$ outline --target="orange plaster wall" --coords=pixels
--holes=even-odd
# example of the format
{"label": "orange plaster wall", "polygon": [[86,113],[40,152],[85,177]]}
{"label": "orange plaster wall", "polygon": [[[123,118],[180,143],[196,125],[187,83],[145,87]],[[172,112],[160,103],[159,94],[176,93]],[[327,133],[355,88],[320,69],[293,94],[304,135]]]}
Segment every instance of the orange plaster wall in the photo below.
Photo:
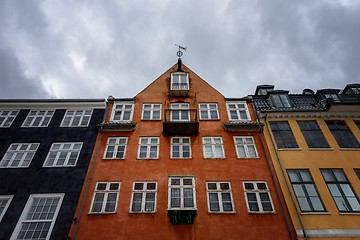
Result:
{"label": "orange plaster wall", "polygon": [[[179,99],[171,99],[166,94],[169,88],[170,72],[177,70],[174,66],[152,83],[135,97],[135,108],[132,122],[138,123],[135,132],[103,132],[94,172],[91,181],[75,239],[109,239],[114,240],[119,239],[182,239],[255,239],[290,239],[290,235],[286,227],[285,220],[265,158],[258,133],[238,133],[224,132],[222,122],[228,122],[225,100],[223,96],[195,74],[183,66],[185,72],[190,72],[190,87],[192,92],[190,101],[190,108],[197,108],[198,103],[206,103],[217,102],[221,120],[209,121],[200,121],[199,128],[199,134],[191,137],[192,159],[170,159],[170,136],[163,136],[162,121],[141,121],[142,103],[162,103],[163,113],[165,108],[169,108],[169,103]],[[168,198],[168,177],[180,175],[195,176],[197,213],[193,225],[172,225],[167,214]],[[272,214],[248,214],[242,184],[245,180],[258,181],[267,181],[276,213]],[[95,186],[97,181],[121,181],[121,187],[116,214],[88,214]],[[134,214],[129,212],[133,181],[152,181],[158,181],[157,204],[157,212],[153,214]],[[232,189],[232,194],[236,213],[224,214],[218,214],[208,213],[206,186],[206,181],[230,181]],[[125,136],[129,137],[126,153],[126,158],[122,160],[102,160],[108,136]],[[237,159],[232,136],[242,136],[244,135],[253,135],[256,142],[259,158],[253,159]],[[153,160],[137,160],[138,142],[141,136],[151,136],[160,137],[160,144],[159,159]],[[202,149],[202,136],[223,136],[226,159],[204,159]],[[78,206],[76,217],[80,214]],[[74,229],[74,225],[69,235],[71,236]],[[111,109],[107,114],[111,115]]]}

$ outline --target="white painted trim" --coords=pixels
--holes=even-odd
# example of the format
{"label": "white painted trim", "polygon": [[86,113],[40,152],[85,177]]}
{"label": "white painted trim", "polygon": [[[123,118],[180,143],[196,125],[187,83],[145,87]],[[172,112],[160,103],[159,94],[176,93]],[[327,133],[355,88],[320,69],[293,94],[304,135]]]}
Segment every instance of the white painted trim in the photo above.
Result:
{"label": "white painted trim", "polygon": [[[93,113],[93,109],[67,109],[63,117],[62,121],[60,125],[60,127],[70,128],[79,127],[88,127],[92,117]],[[91,111],[90,116],[89,114],[89,119],[86,126],[81,126],[81,124],[83,120],[84,117],[87,116],[84,112],[88,110]],[[71,115],[67,115],[69,111],[85,111],[80,115],[74,115],[76,114]],[[64,126],[64,122],[66,117],[70,117],[71,118],[71,122],[70,126]],[[78,125],[72,125],[75,117],[77,116],[80,116],[80,120]]]}
{"label": "white painted trim", "polygon": [[45,240],[49,240],[52,232],[52,230],[55,224],[56,219],[60,209],[65,193],[50,193],[48,194],[32,194],[30,195],[26,204],[24,208],[16,226],[11,236],[10,240],[15,240],[17,237],[20,231],[22,225],[26,218],[26,216],[32,204],[34,198],[37,197],[43,198],[58,197],[60,198],[58,203],[52,221],[51,219],[51,224],[48,233]]}
{"label": "white painted trim", "polygon": [[[131,199],[129,209],[129,213],[141,214],[142,213],[148,214],[152,214],[156,213],[157,201],[157,194],[158,186],[157,181],[134,181],[132,187]],[[155,193],[154,211],[146,211],[145,207],[146,203],[146,193]],[[137,211],[132,211],[133,199],[135,193],[141,193],[142,195],[141,207],[140,211],[136,212]],[[143,185],[145,189],[141,190],[135,190],[135,184],[137,183],[141,183],[145,184]],[[155,190],[148,190],[146,189],[147,183],[155,183]]]}
{"label": "white painted trim", "polygon": [[14,196],[15,195],[0,195],[0,199],[8,199],[7,204],[6,202],[5,208],[4,208],[2,213],[0,213],[0,223],[7,210]]}
{"label": "white painted trim", "polygon": [[70,102],[50,102],[52,101],[46,102],[14,102],[2,102],[0,103],[1,109],[7,109],[5,110],[11,109],[15,110],[26,109],[34,109],[32,108],[41,109],[49,109],[47,108],[56,109],[90,109],[88,108],[95,109],[104,109],[106,108],[106,104],[105,99],[104,101],[98,102],[97,101],[91,102],[76,102],[78,101]]}
{"label": "white painted trim", "polygon": [[[319,238],[330,237],[360,237],[360,229],[307,229],[305,230],[307,237]],[[297,236],[300,237],[304,237],[303,231],[301,230],[296,230]]]}
{"label": "white painted trim", "polygon": [[[182,137],[179,136],[175,137],[171,137],[170,146],[170,158],[173,159],[192,159],[192,154],[191,141],[191,137]],[[179,146],[180,150],[180,155],[183,155],[179,157],[174,157],[173,154],[173,146]],[[184,146],[189,146],[189,157],[183,157],[184,150],[183,149]],[[178,138],[182,140],[181,141],[179,144],[174,144],[173,141],[174,138]],[[189,143],[188,145],[183,143],[183,139],[189,139]]]}
{"label": "white painted trim", "polygon": [[[110,121],[113,122],[132,122],[134,111],[134,101],[117,101],[113,103],[111,114]],[[118,120],[114,120],[114,118],[117,104],[118,105],[130,105],[132,106],[130,114],[130,119],[128,120],[124,120],[122,119]],[[122,109],[122,111],[124,110],[126,109]],[[124,116],[120,117],[123,118],[123,117]]]}

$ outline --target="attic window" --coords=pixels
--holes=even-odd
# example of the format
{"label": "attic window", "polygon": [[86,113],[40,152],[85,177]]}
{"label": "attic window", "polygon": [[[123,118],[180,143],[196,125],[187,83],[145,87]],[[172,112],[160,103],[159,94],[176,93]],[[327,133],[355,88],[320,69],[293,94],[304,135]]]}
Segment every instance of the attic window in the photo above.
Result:
{"label": "attic window", "polygon": [[344,93],[347,94],[360,94],[360,87],[351,87]]}
{"label": "attic window", "polygon": [[280,108],[287,108],[291,107],[290,101],[288,95],[286,94],[272,94],[270,97],[273,107]]}
{"label": "attic window", "polygon": [[259,95],[266,95],[267,93],[270,89],[259,89],[258,94]]}
{"label": "attic window", "polygon": [[335,102],[339,102],[340,100],[337,94],[324,94],[326,100],[327,99],[331,99]]}
{"label": "attic window", "polygon": [[188,73],[180,72],[174,72],[176,73],[171,73],[171,87],[170,85],[171,90],[189,90],[189,80]]}

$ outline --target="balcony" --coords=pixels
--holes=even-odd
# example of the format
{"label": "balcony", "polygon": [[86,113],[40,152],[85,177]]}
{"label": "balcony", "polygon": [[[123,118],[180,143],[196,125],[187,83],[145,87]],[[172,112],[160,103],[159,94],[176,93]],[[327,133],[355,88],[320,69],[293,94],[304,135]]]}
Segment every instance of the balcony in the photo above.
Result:
{"label": "balcony", "polygon": [[108,131],[115,132],[127,132],[134,131],[137,125],[137,123],[133,122],[104,122],[98,125],[98,127],[100,132],[110,132]]}
{"label": "balcony", "polygon": [[259,123],[250,121],[231,121],[227,123],[223,123],[223,127],[225,131],[232,132],[262,132],[263,123]]}
{"label": "balcony", "polygon": [[170,135],[185,136],[196,134],[198,133],[199,125],[198,119],[197,116],[197,110],[195,109],[167,109],[169,110],[165,110],[165,113],[163,127],[163,131],[166,135]]}
{"label": "balcony", "polygon": [[193,224],[197,211],[195,210],[168,210],[168,214],[170,218],[170,222],[173,224]]}
{"label": "balcony", "polygon": [[190,95],[190,91],[187,84],[183,84],[185,85],[173,86],[172,89],[170,91],[170,96],[173,97],[189,97]]}

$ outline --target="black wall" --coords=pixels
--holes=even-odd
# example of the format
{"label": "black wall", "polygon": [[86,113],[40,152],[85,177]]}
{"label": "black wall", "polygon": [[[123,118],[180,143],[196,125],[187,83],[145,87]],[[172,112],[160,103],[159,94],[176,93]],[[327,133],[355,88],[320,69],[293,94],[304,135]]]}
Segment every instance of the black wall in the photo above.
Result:
{"label": "black wall", "polygon": [[[10,128],[0,128],[0,158],[1,160],[11,143],[40,143],[39,147],[28,168],[0,168],[0,195],[15,195],[0,224],[0,239],[9,239],[16,225],[30,194],[55,193],[65,193],[65,195],[51,235],[51,239],[66,240],[76,208],[94,147],[95,142],[98,130],[97,126],[102,120],[104,110],[94,110],[88,127],[75,127],[67,128],[59,127],[66,110],[56,110],[48,127],[24,128],[20,128],[30,110],[21,110],[12,124]],[[42,167],[51,146],[55,142],[84,142],[77,163],[75,167]]]}

